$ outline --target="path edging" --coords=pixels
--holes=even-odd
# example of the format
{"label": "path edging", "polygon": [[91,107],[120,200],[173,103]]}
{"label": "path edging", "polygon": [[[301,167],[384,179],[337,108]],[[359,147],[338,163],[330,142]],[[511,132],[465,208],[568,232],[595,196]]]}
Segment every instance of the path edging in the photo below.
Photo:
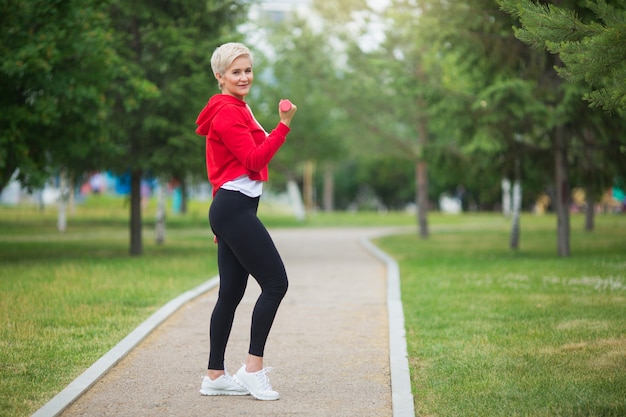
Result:
{"label": "path edging", "polygon": [[32,417],[54,417],[59,415],[123,358],[142,341],[159,325],[168,318],[185,304],[217,286],[220,278],[216,276],[195,288],[184,293],[170,301],[147,319],[109,351],[48,402],[33,414]]}
{"label": "path edging", "polygon": [[415,417],[414,401],[412,393],[406,341],[405,324],[401,297],[399,268],[396,261],[365,238],[361,240],[363,246],[387,266],[387,298],[389,333],[390,367],[391,374],[392,404],[393,417]]}

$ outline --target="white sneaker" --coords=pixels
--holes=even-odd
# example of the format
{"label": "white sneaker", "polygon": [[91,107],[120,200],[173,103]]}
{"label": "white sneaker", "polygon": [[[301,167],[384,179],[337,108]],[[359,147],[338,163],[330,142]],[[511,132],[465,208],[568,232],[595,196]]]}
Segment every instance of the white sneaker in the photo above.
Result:
{"label": "white sneaker", "polygon": [[272,389],[269,379],[266,374],[272,370],[272,368],[266,368],[259,371],[250,373],[246,371],[246,367],[244,364],[233,377],[234,382],[248,390],[250,394],[259,400],[278,400],[280,397],[279,393]]}
{"label": "white sneaker", "polygon": [[227,373],[219,377],[212,381],[208,376],[204,376],[201,386],[200,393],[207,396],[216,396],[225,395],[234,396],[247,395],[249,394],[248,390],[236,383],[231,376]]}

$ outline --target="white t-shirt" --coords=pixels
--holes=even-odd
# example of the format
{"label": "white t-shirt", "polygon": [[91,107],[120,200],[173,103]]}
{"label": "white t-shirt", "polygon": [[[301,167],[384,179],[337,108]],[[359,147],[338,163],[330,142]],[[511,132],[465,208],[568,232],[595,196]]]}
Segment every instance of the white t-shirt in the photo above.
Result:
{"label": "white t-shirt", "polygon": [[243,175],[235,179],[227,182],[220,187],[227,190],[238,191],[251,198],[259,197],[262,193],[263,182],[261,181],[251,180],[247,175]]}

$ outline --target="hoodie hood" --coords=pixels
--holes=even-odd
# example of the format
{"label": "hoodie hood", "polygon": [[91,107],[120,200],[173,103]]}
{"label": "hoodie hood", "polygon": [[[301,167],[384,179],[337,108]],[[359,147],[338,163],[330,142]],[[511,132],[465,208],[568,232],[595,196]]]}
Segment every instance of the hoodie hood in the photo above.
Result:
{"label": "hoodie hood", "polygon": [[229,95],[223,94],[218,94],[211,97],[210,99],[198,116],[196,122],[197,126],[196,133],[199,135],[205,136],[209,133],[211,124],[218,112],[224,107],[228,105],[234,105],[242,107],[246,106],[246,102]]}

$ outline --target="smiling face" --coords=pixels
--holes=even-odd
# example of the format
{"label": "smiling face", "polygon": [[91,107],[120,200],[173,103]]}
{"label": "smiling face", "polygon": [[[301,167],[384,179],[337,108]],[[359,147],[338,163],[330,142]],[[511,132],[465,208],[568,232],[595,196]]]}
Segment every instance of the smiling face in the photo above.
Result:
{"label": "smiling face", "polygon": [[223,74],[216,73],[216,77],[220,85],[223,94],[231,95],[239,99],[243,100],[250,90],[253,80],[252,62],[248,56],[243,55],[236,58]]}

